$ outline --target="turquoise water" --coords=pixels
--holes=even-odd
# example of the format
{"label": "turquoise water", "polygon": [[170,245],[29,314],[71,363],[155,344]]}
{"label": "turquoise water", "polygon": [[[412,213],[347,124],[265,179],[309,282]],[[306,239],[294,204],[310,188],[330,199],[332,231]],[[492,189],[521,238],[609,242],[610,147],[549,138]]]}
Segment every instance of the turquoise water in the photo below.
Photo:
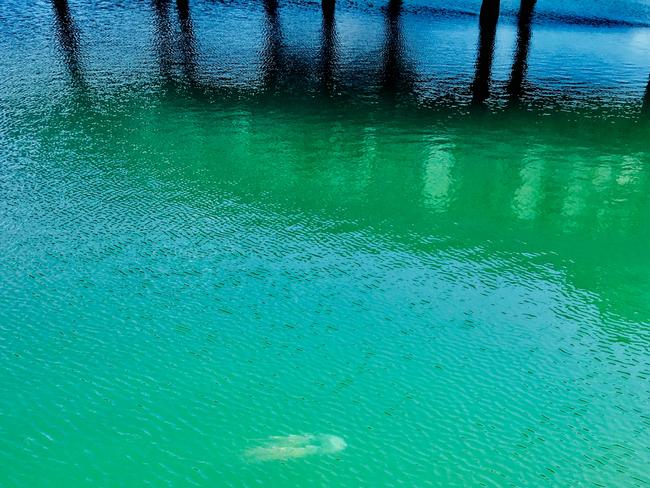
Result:
{"label": "turquoise water", "polygon": [[0,7],[0,48],[3,52],[0,105],[0,486],[647,486],[650,481],[650,126],[643,110],[650,63],[650,33],[641,20],[648,2],[627,2],[614,15],[607,1],[582,17],[548,2],[534,22],[521,90],[509,90],[520,34],[512,4],[504,2],[496,36],[488,98],[473,105],[478,33],[477,2],[456,2],[453,12],[406,2],[400,15],[373,5],[340,4],[328,25],[318,5],[194,2],[188,13],[171,2],[109,4],[78,1],[57,12],[48,1],[25,7],[11,1]]}

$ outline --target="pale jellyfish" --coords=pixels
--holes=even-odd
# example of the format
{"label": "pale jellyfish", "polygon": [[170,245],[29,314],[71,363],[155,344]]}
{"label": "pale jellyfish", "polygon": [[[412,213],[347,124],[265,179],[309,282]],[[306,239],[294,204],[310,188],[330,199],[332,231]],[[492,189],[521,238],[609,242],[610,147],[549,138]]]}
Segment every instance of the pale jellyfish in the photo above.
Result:
{"label": "pale jellyfish", "polygon": [[245,456],[251,460],[260,461],[278,461],[305,457],[315,455],[332,454],[341,451],[347,447],[345,440],[338,436],[326,434],[303,434],[301,435],[274,436],[262,445],[249,449],[245,452]]}

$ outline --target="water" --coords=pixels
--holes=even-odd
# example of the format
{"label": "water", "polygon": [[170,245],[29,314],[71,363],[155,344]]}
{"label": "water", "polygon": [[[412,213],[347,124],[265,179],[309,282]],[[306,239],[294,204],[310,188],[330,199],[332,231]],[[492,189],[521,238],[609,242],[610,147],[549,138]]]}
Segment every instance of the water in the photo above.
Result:
{"label": "water", "polygon": [[[318,3],[193,2],[188,12],[172,3],[78,1],[57,11],[49,2],[5,2],[0,8],[0,107],[0,486],[648,486],[650,479],[650,154],[644,103],[650,63],[649,2],[540,2],[527,44],[513,2],[503,2],[493,50],[480,46],[477,2],[406,2],[400,12],[369,3],[339,3],[334,15],[323,17]],[[487,97],[482,95],[481,66],[488,66]]]}

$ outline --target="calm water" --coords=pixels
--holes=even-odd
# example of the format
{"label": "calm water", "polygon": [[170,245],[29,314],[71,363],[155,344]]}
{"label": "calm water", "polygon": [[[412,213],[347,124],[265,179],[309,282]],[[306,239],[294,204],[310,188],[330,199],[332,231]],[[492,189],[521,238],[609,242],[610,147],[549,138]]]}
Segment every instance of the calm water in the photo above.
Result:
{"label": "calm water", "polygon": [[[308,2],[192,1],[189,10],[172,2],[71,1],[69,5],[8,0],[0,5],[0,416],[0,486],[622,486],[647,486],[650,482],[650,252],[650,1],[540,1],[531,23],[518,16],[517,1],[503,1],[497,30],[479,29],[479,1],[415,1],[385,9],[383,2],[340,2],[334,14]],[[319,446],[296,447],[290,435],[313,435]]]}

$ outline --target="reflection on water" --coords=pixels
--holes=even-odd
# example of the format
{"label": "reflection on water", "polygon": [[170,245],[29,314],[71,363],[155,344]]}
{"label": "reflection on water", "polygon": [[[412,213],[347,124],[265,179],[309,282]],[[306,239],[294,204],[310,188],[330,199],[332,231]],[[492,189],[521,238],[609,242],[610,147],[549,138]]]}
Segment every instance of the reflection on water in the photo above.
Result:
{"label": "reflection on water", "polygon": [[326,94],[331,96],[335,89],[335,85],[337,57],[337,40],[335,22],[335,0],[322,0],[323,17],[321,30],[322,32],[320,55],[321,60],[320,77],[323,89]]}
{"label": "reflection on water", "polygon": [[180,47],[182,58],[182,64],[186,78],[191,86],[196,86],[197,82],[196,67],[197,66],[196,55],[197,48],[194,33],[192,20],[189,7],[189,0],[177,0],[176,3],[181,34],[180,43]]}
{"label": "reflection on water", "polygon": [[408,55],[405,51],[400,22],[402,7],[402,0],[389,0],[386,10],[386,19],[385,17],[386,31],[383,52],[382,68],[380,72],[381,86],[384,95],[392,96],[398,94],[408,96],[412,90],[413,76],[408,60]]}
{"label": "reflection on water", "polygon": [[171,83],[172,76],[173,56],[173,31],[171,21],[169,17],[169,0],[152,0],[152,4],[155,17],[155,25],[157,33],[156,46],[161,79],[167,84]]}
{"label": "reflection on water", "polygon": [[476,71],[472,87],[472,100],[474,104],[480,105],[488,98],[496,32],[499,15],[500,0],[483,0],[480,13],[479,22],[479,31],[478,54],[476,64]]}
{"label": "reflection on water", "polygon": [[507,90],[512,101],[516,101],[520,99],[522,92],[522,86],[525,78],[528,61],[528,56],[531,37],[531,26],[536,0],[521,0],[521,4],[517,24],[517,32],[516,51],[509,82],[508,83]]}
{"label": "reflection on water", "polygon": [[432,141],[429,149],[425,151],[426,157],[424,164],[423,179],[423,204],[438,213],[448,211],[449,204],[451,203],[451,196],[459,189],[456,183],[454,169],[455,159],[453,153],[453,147],[448,147],[451,145],[440,144],[440,141]]}
{"label": "reflection on water", "polygon": [[[403,161],[406,156],[392,153],[391,145],[402,148],[399,142],[376,132],[383,127],[365,122],[345,128],[345,138],[326,126],[321,129],[337,144],[327,143],[328,153],[315,152],[311,157],[319,160],[319,166],[338,158],[343,161],[355,160],[349,154],[359,154],[359,164],[335,169],[332,174],[313,174],[271,161],[268,167],[273,169],[266,179],[261,178],[269,188],[277,184],[276,177],[283,174],[281,187],[276,188],[278,195],[298,195],[298,188],[319,182],[312,195],[322,196],[332,176],[331,201],[361,209],[356,217],[360,218],[371,204],[394,231],[403,222],[416,222],[428,230],[439,226],[442,234],[454,233],[445,223],[471,219],[486,229],[504,225],[515,234],[528,232],[531,225],[548,233],[618,236],[619,244],[625,240],[643,242],[646,230],[640,223],[648,211],[644,198],[648,193],[647,148],[642,144],[645,127],[625,126],[613,130],[595,120],[593,127],[575,135],[600,147],[604,139],[625,149],[580,155],[581,148],[559,140],[554,146],[564,148],[570,157],[550,147],[548,141],[525,140],[531,135],[508,136],[508,150],[512,153],[505,166],[477,167],[474,161],[502,158],[455,137],[451,140],[436,138],[420,147],[411,141],[408,154],[419,154],[411,163],[424,169],[415,180],[390,165],[393,159]],[[284,95],[311,82],[312,63],[319,88],[313,91],[331,97],[338,93],[345,70],[341,68],[341,25],[335,16],[335,2],[324,1],[315,63],[289,47],[283,32],[282,10],[276,0],[264,0],[264,33],[260,64],[263,91]],[[220,95],[218,82],[202,75],[195,23],[189,1],[176,1],[178,32],[170,15],[171,5],[167,0],[151,0],[156,52],[161,77],[169,87],[179,86],[175,67],[181,67],[181,81],[214,97]],[[403,34],[404,6],[401,0],[389,1],[383,11],[383,30],[376,80],[360,80],[378,84],[383,101],[394,96],[413,97],[418,76]],[[489,98],[500,2],[487,0],[482,5],[479,20],[479,38],[472,90],[472,102],[482,104]],[[66,0],[52,0],[56,29],[56,36],[72,85],[85,89],[86,78],[80,58],[81,34]],[[520,100],[528,67],[536,0],[522,0],[518,12],[514,55],[506,90],[512,102]],[[623,301],[635,303],[635,312],[646,318],[647,308],[639,290],[608,288],[606,276],[589,287],[605,297],[617,294],[613,299],[602,299],[602,303],[615,304]],[[411,198],[410,219],[405,218],[401,209],[391,216],[394,210],[386,201],[387,195],[399,201],[400,191]],[[261,169],[240,162],[231,170],[245,180],[247,174],[259,174]],[[285,161],[299,161],[304,140],[295,149],[289,143]],[[650,81],[646,81],[642,105],[643,113],[650,112]],[[356,189],[354,198],[338,186],[340,176]],[[423,126],[440,123],[437,117],[418,119]],[[379,117],[396,117],[403,122],[406,114],[397,115],[391,112]],[[472,211],[480,200],[482,211],[478,218]],[[363,149],[355,146],[348,138],[364,141]],[[415,134],[421,132],[421,125],[408,125]],[[593,265],[592,255],[584,265],[584,270]],[[650,281],[644,271],[639,273],[643,282]],[[583,256],[572,257],[579,268]],[[52,126],[65,125],[64,120],[53,121]],[[552,124],[545,126],[549,131],[560,130]],[[480,179],[492,182],[486,185],[476,183]],[[282,132],[278,132],[275,139],[283,140]],[[378,113],[368,110],[369,119]]]}
{"label": "reflection on water", "polygon": [[69,9],[67,0],[52,0],[52,4],[54,11],[57,28],[57,35],[64,61],[70,75],[72,83],[76,85],[83,85],[83,73],[79,58],[79,42],[78,33]]}
{"label": "reflection on water", "polygon": [[278,0],[264,0],[264,8],[266,16],[265,48],[263,54],[263,59],[262,66],[264,87],[269,90],[273,91],[277,88],[278,80],[282,72],[283,63],[282,34],[278,12]]}
{"label": "reflection on water", "polygon": [[[624,126],[607,134],[596,121],[583,121],[584,133],[559,120],[537,125],[526,118],[495,120],[489,130],[480,121],[425,119],[383,110],[360,113],[345,108],[319,113],[319,107],[282,107],[283,99],[263,109],[255,104],[222,104],[206,108],[201,100],[182,105],[179,114],[177,104],[163,104],[157,117],[135,105],[123,108],[136,119],[117,126],[109,116],[92,137],[118,149],[121,142],[157,160],[174,162],[172,167],[146,165],[141,171],[173,175],[171,184],[189,179],[191,187],[228,191],[252,205],[261,202],[286,216],[298,211],[332,222],[343,216],[363,229],[373,229],[386,243],[395,242],[419,252],[428,250],[428,239],[435,235],[451,247],[482,248],[489,252],[538,253],[564,273],[570,286],[593,292],[604,312],[635,320],[650,321],[644,282],[650,286],[650,262],[641,250],[648,237],[647,220],[650,188],[649,158],[643,127]],[[78,129],[61,118],[52,118],[49,125]],[[181,113],[185,124],[178,128],[172,120]],[[633,258],[634,271],[620,262]],[[598,268],[597,276],[581,278]],[[144,127],[132,134],[132,125]],[[636,285],[631,289],[623,285],[628,281]],[[148,120],[149,130],[138,120]],[[215,120],[213,109],[221,115]]]}
{"label": "reflection on water", "polygon": [[[605,4],[601,0],[571,2],[554,18],[549,2],[502,1],[497,25],[496,2],[457,2],[315,3],[274,0],[106,2],[20,2],[0,2],[0,37],[4,86],[0,93],[0,334],[0,412],[1,486],[98,486],[110,479],[115,485],[280,486],[545,486],[554,485],[647,486],[650,319],[650,153],[639,109],[649,104],[647,31],[615,11],[611,25],[575,15],[575,5]],[[247,452],[284,463],[250,463]],[[336,449],[320,449],[323,440],[336,442]],[[489,110],[471,111],[472,99]]]}
{"label": "reflection on water", "polygon": [[[335,1],[323,0],[320,11],[320,35],[314,47],[316,56],[309,55],[311,49],[297,48],[284,32],[288,26],[293,34],[298,26],[294,22],[306,23],[307,9],[300,12],[297,21],[289,6],[281,6],[277,0],[263,0],[264,27],[246,41],[259,39],[262,47],[259,51],[260,92],[290,95],[322,93],[328,96],[354,96],[369,92],[384,100],[399,94],[399,100],[415,106],[445,107],[448,103],[457,104],[465,98],[463,84],[457,73],[419,73],[416,66],[429,60],[413,57],[418,51],[410,38],[412,34],[411,22],[418,17],[399,0],[390,0],[382,7],[384,19],[383,37],[380,56],[364,55],[361,62],[358,57],[349,54],[348,26],[356,14],[354,8],[344,3],[338,10],[343,19],[335,19]],[[547,29],[543,23],[549,14],[546,10],[534,17],[536,0],[521,0],[515,13],[516,36],[508,78],[502,82],[493,80],[494,76],[502,77],[502,67],[493,65],[504,48],[496,44],[500,13],[500,0],[484,0],[481,5],[477,23],[471,17],[455,16],[445,10],[434,10],[439,15],[450,15],[445,21],[467,31],[467,36],[479,34],[474,56],[470,103],[481,105],[490,102],[495,109],[503,97],[512,102],[526,102],[527,109],[533,104],[543,107],[566,103],[577,94],[576,88],[591,90],[590,85],[578,80],[567,80],[566,92],[549,90],[540,79],[528,80],[529,54],[534,30]],[[198,52],[197,33],[191,11],[199,8],[203,17],[217,7],[212,3],[191,5],[187,0],[175,2],[179,29],[170,17],[171,3],[167,0],[151,0],[156,48],[161,79],[170,87],[180,81],[174,70],[180,66],[184,84],[202,88],[194,93],[242,96],[229,84],[239,87],[243,86],[236,76],[207,76],[206,72],[219,69],[203,62],[207,58]],[[73,21],[74,16],[65,0],[53,0],[60,47],[67,67],[74,81],[84,79],[79,60],[79,32]],[[432,78],[459,80],[439,93],[428,94]],[[573,59],[563,62],[574,65],[577,74],[588,68],[590,74],[601,76],[609,69],[577,64]],[[564,80],[566,75],[554,73],[553,58],[540,58],[552,68],[542,72],[546,80]],[[509,10],[501,16],[501,29],[510,29]],[[594,84],[592,100],[597,103],[604,88]],[[548,34],[535,36],[536,41],[544,48]],[[441,48],[435,47],[427,56],[441,55]],[[218,8],[225,10],[238,8],[236,3]],[[582,59],[594,59],[592,55],[586,53],[578,56]],[[624,61],[615,68],[625,69],[629,64]],[[254,9],[255,5],[244,4],[239,8]],[[539,55],[535,62],[535,72],[539,72]],[[202,26],[198,35],[205,34],[206,28]],[[523,86],[526,81],[529,88],[524,94]],[[615,86],[616,77],[612,77],[611,86]],[[570,35],[584,35],[577,30]],[[217,45],[225,39],[220,34]],[[612,35],[618,35],[620,31],[611,30]],[[620,43],[603,41],[604,45]],[[455,65],[448,63],[446,69],[451,69]],[[468,59],[465,72],[471,67]],[[231,62],[226,68],[238,63]]]}

